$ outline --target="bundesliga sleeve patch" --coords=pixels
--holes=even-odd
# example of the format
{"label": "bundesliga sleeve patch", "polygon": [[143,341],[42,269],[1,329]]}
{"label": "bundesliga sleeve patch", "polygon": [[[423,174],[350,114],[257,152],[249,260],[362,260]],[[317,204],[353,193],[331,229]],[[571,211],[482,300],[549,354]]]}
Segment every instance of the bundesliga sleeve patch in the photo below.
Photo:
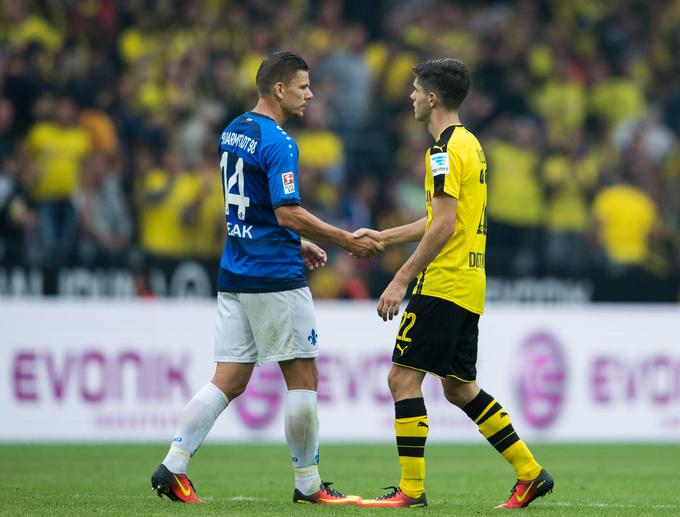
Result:
{"label": "bundesliga sleeve patch", "polygon": [[282,175],[282,179],[284,194],[291,194],[295,192],[295,185],[294,176],[293,172],[287,172]]}
{"label": "bundesliga sleeve patch", "polygon": [[449,173],[449,158],[448,151],[444,153],[439,153],[430,155],[430,164],[433,177],[436,176]]}

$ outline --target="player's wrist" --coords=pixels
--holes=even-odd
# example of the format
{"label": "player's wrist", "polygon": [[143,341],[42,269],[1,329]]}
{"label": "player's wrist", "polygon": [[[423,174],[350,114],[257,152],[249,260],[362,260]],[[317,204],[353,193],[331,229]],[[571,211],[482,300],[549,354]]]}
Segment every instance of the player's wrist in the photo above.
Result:
{"label": "player's wrist", "polygon": [[393,233],[390,229],[379,231],[378,232],[378,237],[385,247],[386,246],[394,244],[395,244],[395,241]]}
{"label": "player's wrist", "polygon": [[338,240],[338,243],[343,249],[348,250],[351,248],[354,243],[354,238],[351,233],[344,230],[339,230],[340,232]]}
{"label": "player's wrist", "polygon": [[407,287],[409,283],[412,278],[412,276],[400,269],[395,275],[393,280],[396,283],[403,287]]}

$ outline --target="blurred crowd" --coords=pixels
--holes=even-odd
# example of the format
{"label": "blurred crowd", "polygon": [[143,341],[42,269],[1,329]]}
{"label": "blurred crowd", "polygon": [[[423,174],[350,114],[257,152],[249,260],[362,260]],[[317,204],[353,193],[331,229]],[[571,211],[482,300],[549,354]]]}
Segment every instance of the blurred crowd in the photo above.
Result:
{"label": "blurred crowd", "polygon": [[[170,267],[188,258],[216,264],[223,244],[225,224],[217,154],[217,135],[233,117],[255,106],[255,74],[262,58],[272,50],[291,50],[303,56],[310,66],[314,99],[303,120],[288,122],[300,148],[300,180],[304,206],[329,222],[350,230],[365,226],[383,228],[409,222],[424,215],[424,154],[432,139],[421,123],[414,121],[410,96],[413,65],[429,58],[454,57],[464,60],[472,72],[472,89],[460,112],[464,125],[481,139],[489,166],[487,273],[501,277],[607,278],[615,285],[677,282],[680,254],[680,0],[600,0],[489,2],[406,0],[291,0],[287,2],[210,0],[0,0],[0,261],[3,266],[55,270],[75,266],[133,270],[140,295],[150,292],[145,273],[152,267]],[[310,283],[317,298],[375,298],[412,249],[391,249],[376,259],[360,262],[331,247],[329,266],[311,275]]]}

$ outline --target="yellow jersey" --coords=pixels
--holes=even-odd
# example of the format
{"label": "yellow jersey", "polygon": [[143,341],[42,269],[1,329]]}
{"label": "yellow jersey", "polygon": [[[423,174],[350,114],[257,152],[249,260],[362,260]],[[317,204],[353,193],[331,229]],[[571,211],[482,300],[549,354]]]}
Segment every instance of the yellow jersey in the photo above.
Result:
{"label": "yellow jersey", "polygon": [[642,264],[649,253],[649,246],[648,239],[658,219],[658,214],[656,206],[651,198],[641,190],[630,185],[620,184],[605,188],[599,192],[593,202],[593,211],[600,224],[600,240],[607,254],[612,261],[624,264]]}
{"label": "yellow jersey", "polygon": [[90,152],[91,146],[90,138],[85,130],[79,126],[62,127],[51,122],[38,122],[29,132],[27,138],[27,144],[30,155],[37,161],[42,173],[37,183],[30,193],[35,200],[68,200],[78,188],[80,180],[81,160]]}
{"label": "yellow jersey", "polygon": [[425,182],[427,217],[426,233],[432,222],[432,212],[431,201],[434,196],[444,194],[457,198],[456,224],[454,233],[431,263],[417,277],[413,293],[441,298],[452,302],[476,314],[481,314],[484,308],[486,280],[485,273],[485,255],[487,224],[486,212],[487,194],[487,167],[484,152],[475,136],[459,124],[445,128],[435,144],[426,151],[425,161],[426,169]]}
{"label": "yellow jersey", "polygon": [[161,169],[155,169],[148,172],[143,181],[142,190],[144,195],[157,193],[165,189],[169,189],[164,198],[156,203],[143,202],[140,208],[140,241],[145,252],[168,258],[180,259],[191,255],[193,251],[193,242],[195,226],[184,223],[182,216],[183,210],[196,199],[200,192],[201,186],[201,180],[197,175],[186,172],[179,172],[176,178],[172,179],[169,173]]}

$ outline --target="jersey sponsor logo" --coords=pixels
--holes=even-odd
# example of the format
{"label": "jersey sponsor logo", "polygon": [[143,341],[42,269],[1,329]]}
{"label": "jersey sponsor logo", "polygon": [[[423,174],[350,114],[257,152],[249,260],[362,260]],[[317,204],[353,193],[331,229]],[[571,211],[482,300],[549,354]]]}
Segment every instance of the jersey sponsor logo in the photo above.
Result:
{"label": "jersey sponsor logo", "polygon": [[438,153],[430,156],[430,163],[433,176],[436,176],[449,173],[449,157],[448,153]]}
{"label": "jersey sponsor logo", "polygon": [[469,252],[468,257],[469,258],[468,263],[469,268],[485,268],[485,253],[473,252]]}
{"label": "jersey sponsor logo", "polygon": [[293,172],[287,172],[282,175],[283,190],[285,194],[291,194],[295,192],[295,185],[294,176]]}

